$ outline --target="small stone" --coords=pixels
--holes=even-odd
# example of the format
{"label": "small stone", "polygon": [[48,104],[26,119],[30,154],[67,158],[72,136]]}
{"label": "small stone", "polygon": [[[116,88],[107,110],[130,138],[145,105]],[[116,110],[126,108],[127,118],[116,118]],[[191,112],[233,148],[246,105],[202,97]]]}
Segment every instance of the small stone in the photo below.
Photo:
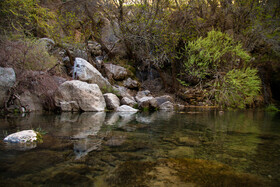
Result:
{"label": "small stone", "polygon": [[123,106],[118,107],[116,111],[121,112],[137,112],[138,110],[126,105],[121,105]]}

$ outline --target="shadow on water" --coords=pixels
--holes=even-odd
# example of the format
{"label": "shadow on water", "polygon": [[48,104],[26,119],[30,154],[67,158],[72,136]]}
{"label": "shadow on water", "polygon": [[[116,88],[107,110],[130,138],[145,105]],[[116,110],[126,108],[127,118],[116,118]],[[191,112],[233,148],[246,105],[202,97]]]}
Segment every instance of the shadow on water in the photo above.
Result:
{"label": "shadow on water", "polygon": [[39,143],[32,147],[18,147],[0,141],[0,179],[3,186],[25,185],[94,186],[279,186],[280,182],[280,118],[279,114],[267,113],[260,111],[231,111],[222,113],[211,110],[179,113],[171,112],[135,113],[64,113],[60,115],[48,114],[30,114],[26,116],[11,116],[0,119],[0,136],[1,140],[8,134],[27,129],[40,129],[48,133],[43,138],[43,143]]}

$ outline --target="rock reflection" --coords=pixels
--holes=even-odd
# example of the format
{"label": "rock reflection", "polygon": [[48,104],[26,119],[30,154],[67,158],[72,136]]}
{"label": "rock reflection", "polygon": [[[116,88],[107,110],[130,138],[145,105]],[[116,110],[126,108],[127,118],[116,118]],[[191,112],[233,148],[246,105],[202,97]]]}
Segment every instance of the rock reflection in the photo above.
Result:
{"label": "rock reflection", "polygon": [[26,151],[29,150],[33,149],[37,147],[37,143],[36,142],[30,143],[11,143],[7,142],[6,144],[5,142],[5,149],[10,150]]}
{"label": "rock reflection", "polygon": [[151,123],[155,120],[156,120],[156,116],[155,113],[151,114],[150,113],[142,112],[143,113],[138,113],[136,117],[136,121],[140,123],[150,124]]}
{"label": "rock reflection", "polygon": [[118,112],[118,113],[121,118],[121,119],[118,123],[118,127],[122,127],[129,123],[130,122],[134,120],[135,120],[136,114],[136,112]]}
{"label": "rock reflection", "polygon": [[110,112],[112,113],[107,113],[105,121],[105,125],[114,125],[119,121],[120,117],[118,113],[116,112]]}
{"label": "rock reflection", "polygon": [[81,157],[86,155],[90,152],[94,150],[97,150],[101,148],[101,145],[102,137],[97,138],[98,133],[100,130],[105,120],[106,114],[105,112],[87,113],[86,112],[81,114],[75,113],[62,113],[60,117],[60,120],[58,121],[60,128],[57,128],[57,132],[54,134],[57,136],[69,137],[74,140],[74,151],[76,155],[76,158],[81,158]]}

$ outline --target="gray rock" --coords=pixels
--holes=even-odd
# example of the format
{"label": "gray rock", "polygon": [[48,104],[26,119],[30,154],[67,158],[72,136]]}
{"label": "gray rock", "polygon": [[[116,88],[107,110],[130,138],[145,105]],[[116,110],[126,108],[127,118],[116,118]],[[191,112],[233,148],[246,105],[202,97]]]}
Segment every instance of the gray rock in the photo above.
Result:
{"label": "gray rock", "polygon": [[132,89],[138,89],[139,85],[138,81],[134,80],[133,80],[130,78],[129,78],[125,80],[123,84],[125,87]]}
{"label": "gray rock", "polygon": [[157,101],[158,105],[160,105],[167,101],[171,101],[169,102],[174,103],[174,101],[172,97],[168,95],[162,95],[164,96],[155,97],[155,98]]}
{"label": "gray rock", "polygon": [[79,80],[84,81],[89,83],[93,83],[98,85],[101,89],[104,88],[112,87],[108,80],[103,77],[99,71],[88,62],[85,60],[81,58],[77,58],[75,59],[76,69],[76,75]]}
{"label": "gray rock", "polygon": [[169,102],[171,101],[167,101],[165,102],[159,106],[159,108],[160,110],[173,111],[174,109],[173,103]]}
{"label": "gray rock", "polygon": [[133,98],[123,97],[121,100],[121,104],[123,105],[127,105],[132,107],[136,105],[137,103]]}
{"label": "gray rock", "polygon": [[6,142],[15,143],[29,143],[36,142],[37,140],[37,133],[33,130],[23,130],[25,131],[21,131],[16,133],[11,134],[8,136],[4,138],[5,143]]}
{"label": "gray rock", "polygon": [[110,93],[107,93],[102,96],[104,96],[107,108],[107,109],[112,110],[116,110],[120,105],[120,101],[118,97],[114,94]]}
{"label": "gray rock", "polygon": [[88,47],[90,51],[94,56],[98,56],[102,55],[101,45],[98,43],[94,41],[89,41],[88,43]]}
{"label": "gray rock", "polygon": [[5,102],[8,98],[8,90],[12,87],[13,87],[16,81],[16,76],[14,70],[11,68],[4,68],[0,67],[0,108],[4,107]]}
{"label": "gray rock", "polygon": [[56,106],[57,106],[66,111],[76,111],[77,105],[80,110],[85,111],[104,111],[106,105],[105,100],[99,87],[97,84],[89,84],[78,80],[74,80],[72,81],[67,81],[62,84],[61,84],[59,88],[55,94],[55,100]]}
{"label": "gray rock", "polygon": [[137,96],[136,94],[135,98],[138,103],[140,99],[144,97],[148,97],[151,96],[150,91],[148,90],[144,90],[146,91],[141,91],[137,92]]}
{"label": "gray rock", "polygon": [[112,64],[104,64],[105,70],[108,76],[108,74],[111,74],[113,79],[116,80],[124,80],[126,77],[128,73],[127,73],[126,69],[120,66]]}
{"label": "gray rock", "polygon": [[97,56],[95,59],[95,63],[97,68],[100,69],[101,69],[103,62],[103,58],[105,57],[101,56]]}
{"label": "gray rock", "polygon": [[132,100],[134,100],[133,94],[132,91],[122,86],[117,86],[117,85],[113,87],[114,91],[115,91],[119,93],[121,97],[126,97]]}
{"label": "gray rock", "polygon": [[119,112],[137,112],[138,110],[126,105],[121,105],[123,106],[118,107],[116,111]]}
{"label": "gray rock", "polygon": [[158,106],[157,102],[155,98],[151,96],[147,97],[142,97],[142,98],[138,100],[138,106],[141,108],[150,108],[155,109],[153,108],[158,108]]}

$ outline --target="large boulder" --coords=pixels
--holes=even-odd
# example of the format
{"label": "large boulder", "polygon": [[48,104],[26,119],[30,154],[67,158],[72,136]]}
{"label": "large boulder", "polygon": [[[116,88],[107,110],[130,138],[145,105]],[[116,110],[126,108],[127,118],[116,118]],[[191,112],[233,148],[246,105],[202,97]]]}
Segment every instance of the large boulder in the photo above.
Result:
{"label": "large boulder", "polygon": [[74,72],[78,79],[89,83],[97,84],[101,89],[106,88],[112,87],[108,80],[103,77],[99,71],[88,62],[85,60],[81,58],[77,58],[76,57],[75,62],[76,67],[74,68]]}
{"label": "large boulder", "polygon": [[123,82],[124,86],[130,89],[138,89],[139,88],[139,84],[138,81],[134,80],[133,80],[130,78],[127,79]]}
{"label": "large boulder", "polygon": [[23,130],[25,131],[21,131],[16,133],[11,134],[8,136],[4,138],[5,143],[6,142],[15,143],[29,143],[36,142],[37,140],[37,133],[33,130]]}
{"label": "large boulder", "polygon": [[107,109],[112,110],[116,110],[120,105],[120,101],[118,97],[114,94],[110,93],[107,93],[103,95],[105,99],[106,103]]}
{"label": "large boulder", "polygon": [[0,108],[4,107],[5,102],[8,98],[8,90],[12,87],[13,87],[16,81],[16,76],[14,70],[11,68],[4,68],[0,67]]}
{"label": "large boulder", "polygon": [[126,105],[121,105],[123,106],[118,107],[116,111],[119,112],[137,112],[138,110]]}
{"label": "large boulder", "polygon": [[59,88],[55,94],[55,102],[56,106],[60,107],[62,111],[76,111],[80,110],[85,111],[104,111],[104,110],[106,106],[105,100],[99,87],[97,84],[88,84],[88,83],[77,80],[73,80],[71,81],[67,81],[62,84],[61,84]]}
{"label": "large boulder", "polygon": [[128,73],[127,73],[126,69],[120,66],[112,64],[104,64],[105,70],[109,78],[110,76],[115,80],[124,80],[126,77]]}

